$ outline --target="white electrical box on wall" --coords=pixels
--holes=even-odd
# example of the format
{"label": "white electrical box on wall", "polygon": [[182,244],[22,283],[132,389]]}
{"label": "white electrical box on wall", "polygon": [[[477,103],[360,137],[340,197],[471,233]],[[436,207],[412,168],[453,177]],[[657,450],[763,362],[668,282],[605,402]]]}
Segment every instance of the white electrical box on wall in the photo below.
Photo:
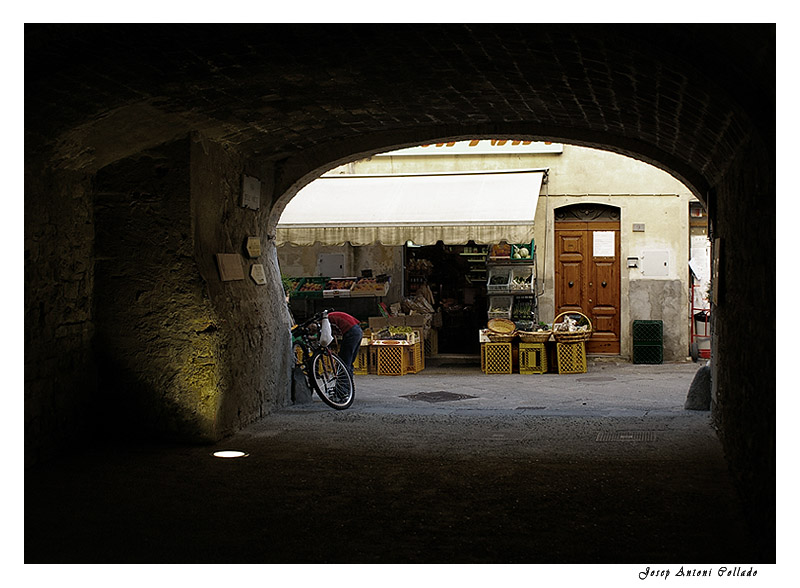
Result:
{"label": "white electrical box on wall", "polygon": [[345,255],[340,253],[325,253],[318,255],[317,272],[317,276],[334,277],[344,277]]}
{"label": "white electrical box on wall", "polygon": [[669,275],[669,251],[665,250],[651,250],[642,252],[641,261],[641,268],[643,276],[652,277],[665,277]]}

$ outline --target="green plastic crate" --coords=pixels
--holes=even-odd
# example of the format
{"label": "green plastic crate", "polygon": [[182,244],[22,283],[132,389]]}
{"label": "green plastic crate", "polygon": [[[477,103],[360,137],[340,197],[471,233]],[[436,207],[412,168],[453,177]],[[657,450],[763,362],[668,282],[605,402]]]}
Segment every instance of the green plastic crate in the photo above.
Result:
{"label": "green plastic crate", "polygon": [[663,321],[659,320],[634,320],[632,332],[634,346],[640,343],[655,344],[663,344]]}
{"label": "green plastic crate", "polygon": [[663,363],[663,345],[634,345],[633,350],[633,364],[659,364]]}

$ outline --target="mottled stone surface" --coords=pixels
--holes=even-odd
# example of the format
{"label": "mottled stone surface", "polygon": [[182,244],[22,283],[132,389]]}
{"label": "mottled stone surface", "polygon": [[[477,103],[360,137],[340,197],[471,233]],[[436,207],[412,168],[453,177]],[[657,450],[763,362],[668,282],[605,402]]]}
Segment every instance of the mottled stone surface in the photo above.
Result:
{"label": "mottled stone surface", "polygon": [[629,288],[630,296],[631,320],[661,320],[663,324],[663,355],[664,361],[676,361],[685,359],[688,354],[688,336],[686,326],[687,306],[687,293],[683,291],[683,284],[678,280],[631,280]]}

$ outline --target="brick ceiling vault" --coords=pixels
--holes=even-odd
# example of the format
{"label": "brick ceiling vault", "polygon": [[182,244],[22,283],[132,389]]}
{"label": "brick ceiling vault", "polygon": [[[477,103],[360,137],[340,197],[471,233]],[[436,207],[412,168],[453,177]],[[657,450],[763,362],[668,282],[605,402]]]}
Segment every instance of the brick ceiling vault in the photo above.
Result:
{"label": "brick ceiling vault", "polygon": [[637,157],[672,172],[700,193],[717,183],[745,142],[756,136],[768,146],[775,144],[775,27],[771,25],[478,25],[26,25],[25,36],[26,157],[46,151],[67,167],[95,170],[115,160],[195,130],[234,146],[245,155],[283,163],[300,154],[322,165],[343,157],[437,138],[476,136],[527,136],[606,148]]}

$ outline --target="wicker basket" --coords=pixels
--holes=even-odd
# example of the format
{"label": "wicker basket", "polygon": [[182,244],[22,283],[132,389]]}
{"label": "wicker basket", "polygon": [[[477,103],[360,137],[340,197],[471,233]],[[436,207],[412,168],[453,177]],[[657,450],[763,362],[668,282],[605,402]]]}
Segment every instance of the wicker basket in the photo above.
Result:
{"label": "wicker basket", "polygon": [[[589,318],[577,311],[568,311],[560,314],[553,320],[553,335],[557,342],[564,343],[569,343],[585,341],[589,340],[592,335],[592,324]],[[557,330],[556,325],[562,323],[565,317],[570,317],[578,322],[578,326],[585,325],[589,326],[586,330],[578,331],[573,331]]]}
{"label": "wicker basket", "polygon": [[494,318],[489,320],[487,325],[488,329],[486,335],[491,342],[511,342],[516,336],[516,326],[514,322],[507,319],[499,318]]}
{"label": "wicker basket", "polygon": [[540,331],[536,332],[524,331],[516,331],[522,343],[544,343],[549,341],[552,331]]}
{"label": "wicker basket", "polygon": [[502,318],[494,318],[489,320],[487,326],[492,333],[499,334],[513,334],[516,329],[516,326],[514,322],[510,320]]}
{"label": "wicker basket", "polygon": [[487,334],[488,339],[492,342],[512,342],[515,337],[516,337],[516,333],[503,334],[490,331],[488,331]]}

